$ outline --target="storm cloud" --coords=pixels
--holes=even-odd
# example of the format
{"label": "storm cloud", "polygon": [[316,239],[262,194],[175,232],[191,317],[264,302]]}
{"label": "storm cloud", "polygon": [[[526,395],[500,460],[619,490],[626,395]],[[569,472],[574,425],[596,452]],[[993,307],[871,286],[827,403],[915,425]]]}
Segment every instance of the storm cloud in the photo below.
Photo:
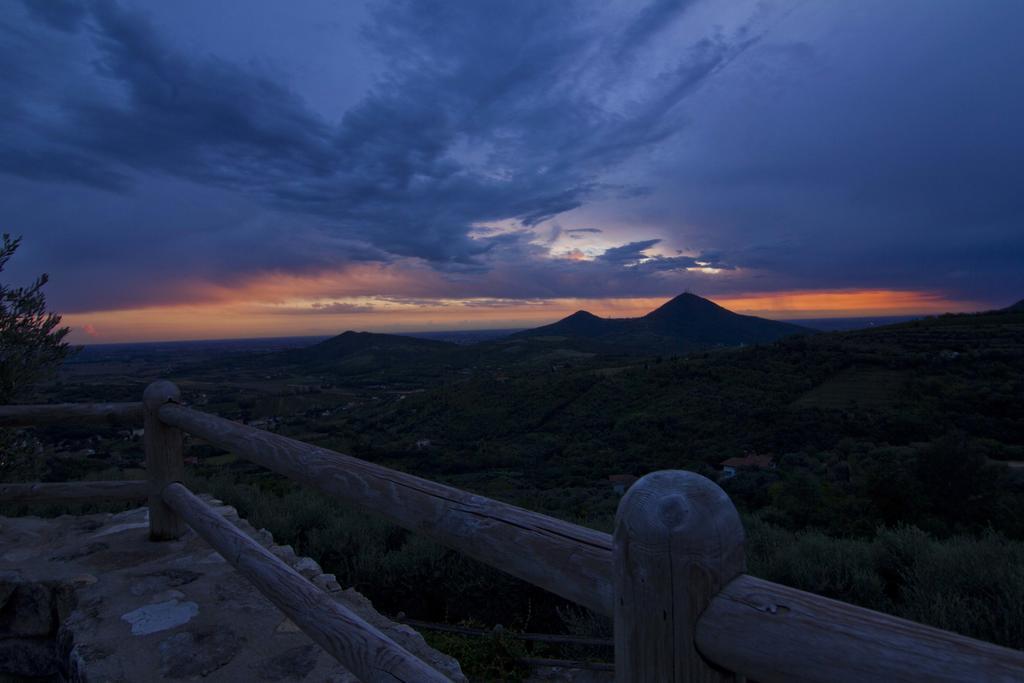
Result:
{"label": "storm cloud", "polygon": [[[206,31],[192,31],[160,3],[62,0],[14,5],[0,20],[0,174],[0,205],[6,230],[26,235],[21,272],[52,271],[52,301],[63,311],[86,311],[196,300],[260,277],[342,274],[368,263],[422,277],[382,281],[379,295],[519,300],[574,296],[659,296],[689,288],[708,293],[815,288],[906,287],[995,302],[1019,299],[1024,286],[1024,197],[1019,159],[1024,151],[1024,50],[1012,32],[1024,13],[1019,3],[725,3],[655,0],[645,5],[556,2],[379,2],[360,9],[302,5],[279,28],[268,24],[273,4],[254,3],[241,14],[210,8]],[[312,71],[301,44],[326,33],[340,51],[330,69]],[[326,301],[352,292],[324,291]],[[275,49],[278,34],[293,47]]]}

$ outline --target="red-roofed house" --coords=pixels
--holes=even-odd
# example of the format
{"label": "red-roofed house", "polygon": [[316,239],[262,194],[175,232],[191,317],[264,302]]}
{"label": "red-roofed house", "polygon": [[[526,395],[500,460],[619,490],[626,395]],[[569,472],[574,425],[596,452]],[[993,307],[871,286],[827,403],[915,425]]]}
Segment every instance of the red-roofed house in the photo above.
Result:
{"label": "red-roofed house", "polygon": [[719,464],[722,469],[721,479],[726,479],[735,476],[738,471],[743,470],[758,470],[773,469],[775,465],[773,457],[769,455],[759,455],[755,453],[749,453],[741,457],[735,457],[724,460]]}

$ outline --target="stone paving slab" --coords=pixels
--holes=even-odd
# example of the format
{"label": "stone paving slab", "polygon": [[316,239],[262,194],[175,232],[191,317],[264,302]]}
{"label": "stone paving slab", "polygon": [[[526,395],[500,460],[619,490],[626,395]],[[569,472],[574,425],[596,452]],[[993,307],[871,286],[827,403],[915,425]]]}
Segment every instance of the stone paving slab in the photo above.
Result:
{"label": "stone paving slab", "polygon": [[[200,538],[190,531],[178,541],[155,543],[148,540],[148,509],[140,508],[122,513],[59,517],[54,519],[0,517],[0,681],[7,665],[9,674],[44,676],[84,683],[115,683],[192,680],[215,681],[303,681],[309,683],[339,683],[357,680],[306,636]],[[377,613],[367,599],[352,589],[344,590],[311,559],[297,557],[289,546],[275,546],[268,532],[251,528],[232,508],[206,497],[223,515],[324,590],[325,598],[341,601],[401,645],[454,680],[465,681],[457,661],[428,647],[420,634]]]}

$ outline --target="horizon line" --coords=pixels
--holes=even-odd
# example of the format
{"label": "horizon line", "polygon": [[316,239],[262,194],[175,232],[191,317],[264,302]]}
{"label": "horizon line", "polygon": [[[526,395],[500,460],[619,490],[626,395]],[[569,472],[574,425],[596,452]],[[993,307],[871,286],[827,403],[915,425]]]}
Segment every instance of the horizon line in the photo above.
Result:
{"label": "horizon line", "polygon": [[[287,299],[270,303],[247,301],[167,305],[148,308],[65,314],[64,323],[73,329],[69,340],[85,346],[157,342],[274,339],[293,337],[331,337],[344,330],[363,330],[386,334],[413,334],[524,329],[550,324],[582,309],[607,319],[639,318],[668,303],[661,297],[621,298],[575,298],[517,302],[482,300],[439,300],[428,306],[421,300],[395,300],[391,298],[358,297],[340,300],[316,299]],[[950,300],[940,293],[909,290],[787,290],[769,293],[726,295],[705,299],[734,313],[776,321],[815,321],[884,318],[910,318],[947,313],[981,312],[1000,308],[987,301]]]}
{"label": "horizon line", "polygon": [[[267,336],[194,338],[133,340],[123,341],[107,341],[88,343],[76,343],[71,346],[86,348],[106,346],[156,344],[232,342],[253,341],[269,341],[291,339],[328,339],[350,332],[402,336],[414,336],[424,334],[501,332],[511,333],[533,328],[525,327],[492,327],[399,330],[347,329],[331,334],[303,334]],[[877,320],[895,320],[904,321],[949,315],[960,315],[989,312],[982,310],[972,312],[948,313],[929,313],[885,315],[839,316],[821,316],[801,318],[769,318],[762,316],[754,316],[773,321],[794,323],[812,321]],[[536,326],[542,326],[551,323],[541,323]]]}

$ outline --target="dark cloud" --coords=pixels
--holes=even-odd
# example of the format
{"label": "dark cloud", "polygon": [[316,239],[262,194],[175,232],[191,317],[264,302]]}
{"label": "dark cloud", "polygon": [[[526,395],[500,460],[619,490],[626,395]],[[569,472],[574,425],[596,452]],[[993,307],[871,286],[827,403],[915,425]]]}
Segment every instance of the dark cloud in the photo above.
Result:
{"label": "dark cloud", "polygon": [[[5,218],[25,227],[28,265],[54,271],[55,300],[72,310],[146,304],[205,294],[180,282],[198,280],[226,288],[258,274],[324,273],[371,262],[420,274],[424,290],[383,292],[408,297],[524,298],[665,295],[686,287],[723,292],[774,288],[923,287],[987,297],[1001,288],[1024,288],[1020,157],[1024,153],[1022,52],[1012,28],[1024,12],[1015,2],[980,6],[869,2],[860,9],[839,5],[813,11],[783,0],[724,6],[680,0],[654,0],[642,6],[524,0],[506,3],[374,2],[363,35],[367,63],[341,63],[317,85],[329,92],[356,70],[373,70],[372,86],[339,111],[325,109],[272,61],[229,59],[226,50],[160,18],[164,5],[25,1],[0,17],[0,171],[8,176],[0,200]],[[598,234],[604,254],[582,262],[556,257]]]}
{"label": "dark cloud", "polygon": [[191,58],[167,43],[142,14],[127,11],[110,1],[95,4],[93,14],[97,29],[97,44],[101,56],[96,65],[99,75],[117,82],[123,89],[123,98],[85,97],[66,102],[68,120],[58,136],[70,145],[142,171],[167,173],[195,181],[252,191],[272,188],[293,178],[328,173],[333,162],[329,127],[307,109],[295,94],[261,74],[212,58]]}
{"label": "dark cloud", "polygon": [[1024,6],[1011,2],[971,6],[942,2],[943,20],[925,23],[935,6],[915,1],[900,9],[873,2],[865,12],[841,12],[828,25],[804,27],[798,49],[770,52],[781,60],[777,69],[754,74],[738,70],[722,75],[704,106],[684,154],[654,172],[664,171],[662,191],[647,206],[659,208],[645,218],[655,223],[676,222],[686,243],[724,250],[738,266],[777,273],[773,280],[795,286],[920,288],[978,300],[993,300],[999,292],[1024,290],[1024,194],[1014,190],[1024,179],[1018,159],[1024,154],[1024,74],[1017,66],[1024,60],[1024,46],[1007,26],[1024,19]]}
{"label": "dark cloud", "polygon": [[24,178],[39,181],[49,181],[79,183],[98,189],[109,191],[124,191],[131,185],[129,176],[117,169],[96,161],[93,157],[68,149],[39,147],[35,148],[21,148],[5,143],[0,143],[0,168],[13,170]]}
{"label": "dark cloud", "polygon": [[[678,122],[664,118],[665,111],[730,52],[728,44],[699,44],[692,58],[664,75],[668,92],[634,104],[630,117],[613,114],[573,81],[581,58],[591,53],[602,34],[584,21],[588,12],[570,3],[482,4],[386,3],[365,32],[390,66],[389,75],[334,126],[308,108],[298,96],[259,71],[199,53],[184,53],[160,34],[146,15],[111,2],[90,3],[97,74],[106,86],[93,92],[83,87],[61,99],[62,116],[37,124],[50,147],[12,148],[2,158],[4,171],[30,178],[85,182],[105,189],[127,191],[130,172],[162,174],[245,193],[280,211],[314,217],[321,231],[364,243],[396,256],[422,258],[443,269],[485,268],[492,238],[470,239],[473,224],[515,218],[525,229],[578,207],[603,191],[597,175],[621,159],[670,135]],[[31,15],[69,30],[81,24],[81,5],[44,10],[30,3]],[[643,12],[634,31],[638,40],[668,8],[651,7]],[[474,161],[459,157],[465,147],[487,150],[486,156]],[[342,263],[351,257],[347,249],[336,254]],[[18,137],[12,130],[4,142],[13,145]]]}
{"label": "dark cloud", "polygon": [[654,35],[665,30],[673,20],[689,6],[694,4],[694,0],[651,0],[624,29],[619,36],[616,52],[618,58],[623,59],[631,52],[646,45],[649,39]]}
{"label": "dark cloud", "polygon": [[23,0],[26,7],[33,16],[39,20],[58,30],[69,32],[77,30],[86,15],[86,9],[83,2],[75,0]]}
{"label": "dark cloud", "polygon": [[629,243],[616,247],[609,248],[596,258],[597,263],[622,267],[628,267],[638,275],[645,276],[655,273],[709,269],[717,271],[735,270],[735,266],[726,263],[718,253],[703,253],[698,256],[666,256],[659,254],[647,254],[648,250],[661,243],[662,239],[651,239]]}
{"label": "dark cloud", "polygon": [[598,257],[601,261],[619,264],[634,264],[641,259],[646,257],[645,252],[663,241],[660,239],[650,239],[646,240],[633,242],[617,247],[609,248]]}
{"label": "dark cloud", "polygon": [[581,240],[587,235],[594,235],[603,233],[602,229],[592,228],[577,228],[575,229],[564,230],[564,232],[570,239],[577,240]]}

